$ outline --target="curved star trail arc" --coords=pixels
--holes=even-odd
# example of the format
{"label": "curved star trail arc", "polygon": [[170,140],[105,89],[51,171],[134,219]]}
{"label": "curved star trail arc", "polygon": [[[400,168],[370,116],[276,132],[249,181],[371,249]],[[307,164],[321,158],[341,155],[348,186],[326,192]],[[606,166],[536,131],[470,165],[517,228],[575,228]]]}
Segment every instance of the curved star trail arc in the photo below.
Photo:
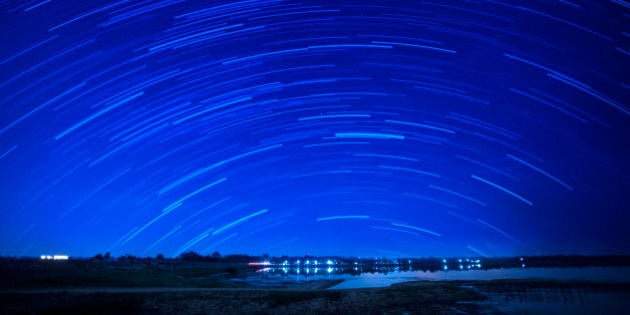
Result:
{"label": "curved star trail arc", "polygon": [[0,152],[1,204],[0,255],[36,255],[53,251],[84,257],[100,252],[177,256],[185,251],[285,255],[389,255],[420,256],[479,255],[486,256],[557,253],[627,253],[629,212],[623,208],[630,203],[630,8],[624,1],[390,1],[212,1],[36,1],[10,1],[0,5]]}

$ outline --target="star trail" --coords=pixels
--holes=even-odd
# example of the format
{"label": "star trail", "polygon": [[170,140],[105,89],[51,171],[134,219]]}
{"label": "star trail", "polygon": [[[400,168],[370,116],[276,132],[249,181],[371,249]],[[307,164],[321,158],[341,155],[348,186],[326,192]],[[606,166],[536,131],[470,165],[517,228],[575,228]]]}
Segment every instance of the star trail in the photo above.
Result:
{"label": "star trail", "polygon": [[0,254],[19,256],[56,252],[86,257],[99,253],[177,256],[185,251],[283,255],[312,255],[411,256],[578,254],[630,253],[630,78],[630,3],[621,0],[457,1],[195,1],[175,0],[71,1],[0,1]]}

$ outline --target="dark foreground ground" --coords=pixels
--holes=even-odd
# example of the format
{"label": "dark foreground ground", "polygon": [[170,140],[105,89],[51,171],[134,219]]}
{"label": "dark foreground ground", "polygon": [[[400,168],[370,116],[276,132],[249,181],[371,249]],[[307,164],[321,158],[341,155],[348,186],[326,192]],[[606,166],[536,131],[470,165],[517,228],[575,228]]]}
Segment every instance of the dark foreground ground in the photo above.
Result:
{"label": "dark foreground ground", "polygon": [[630,314],[630,287],[625,284],[606,284],[533,280],[501,280],[497,281],[462,281],[432,282],[424,281],[404,283],[385,288],[341,290],[327,290],[323,288],[332,285],[337,281],[312,282],[287,288],[87,288],[61,289],[38,289],[0,292],[0,313],[5,314],[494,314],[507,313],[530,314]]}
{"label": "dark foreground ground", "polygon": [[233,281],[237,279],[245,279],[252,273],[245,264],[164,263],[133,263],[80,261],[59,263],[28,261],[19,262],[6,260],[0,264],[0,314],[499,314],[630,314],[630,283],[604,283],[534,280],[458,281],[423,281],[403,283],[384,288],[337,290],[328,289],[342,280],[334,280],[301,282]]}

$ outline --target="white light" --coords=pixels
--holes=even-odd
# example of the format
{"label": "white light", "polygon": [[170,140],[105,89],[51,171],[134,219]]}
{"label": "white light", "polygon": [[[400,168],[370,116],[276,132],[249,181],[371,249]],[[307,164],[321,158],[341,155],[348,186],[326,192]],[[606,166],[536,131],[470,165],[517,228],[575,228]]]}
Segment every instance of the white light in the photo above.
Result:
{"label": "white light", "polygon": [[443,259],[442,262],[445,263],[448,261],[445,259]]}
{"label": "white light", "polygon": [[333,270],[332,266],[331,268],[330,266],[327,270],[328,273],[331,273]]}
{"label": "white light", "polygon": [[40,258],[42,260],[68,260],[69,258],[69,256],[67,255],[53,255],[55,256],[49,255],[41,255]]}
{"label": "white light", "polygon": [[334,263],[330,260],[328,260],[327,263],[328,265],[332,265]]}
{"label": "white light", "polygon": [[445,264],[443,267],[444,270],[447,270],[448,268]]}

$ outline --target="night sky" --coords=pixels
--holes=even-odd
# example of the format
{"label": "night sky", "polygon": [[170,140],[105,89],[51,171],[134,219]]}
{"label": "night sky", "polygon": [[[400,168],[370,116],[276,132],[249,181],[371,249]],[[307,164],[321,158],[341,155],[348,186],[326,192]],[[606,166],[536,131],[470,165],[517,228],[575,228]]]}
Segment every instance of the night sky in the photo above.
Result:
{"label": "night sky", "polygon": [[624,0],[512,1],[290,1],[268,0],[228,1],[74,1],[0,1],[0,255],[66,254],[87,257],[99,253],[177,256],[184,251],[281,255],[438,256],[491,256],[553,254],[630,254],[630,3]]}

